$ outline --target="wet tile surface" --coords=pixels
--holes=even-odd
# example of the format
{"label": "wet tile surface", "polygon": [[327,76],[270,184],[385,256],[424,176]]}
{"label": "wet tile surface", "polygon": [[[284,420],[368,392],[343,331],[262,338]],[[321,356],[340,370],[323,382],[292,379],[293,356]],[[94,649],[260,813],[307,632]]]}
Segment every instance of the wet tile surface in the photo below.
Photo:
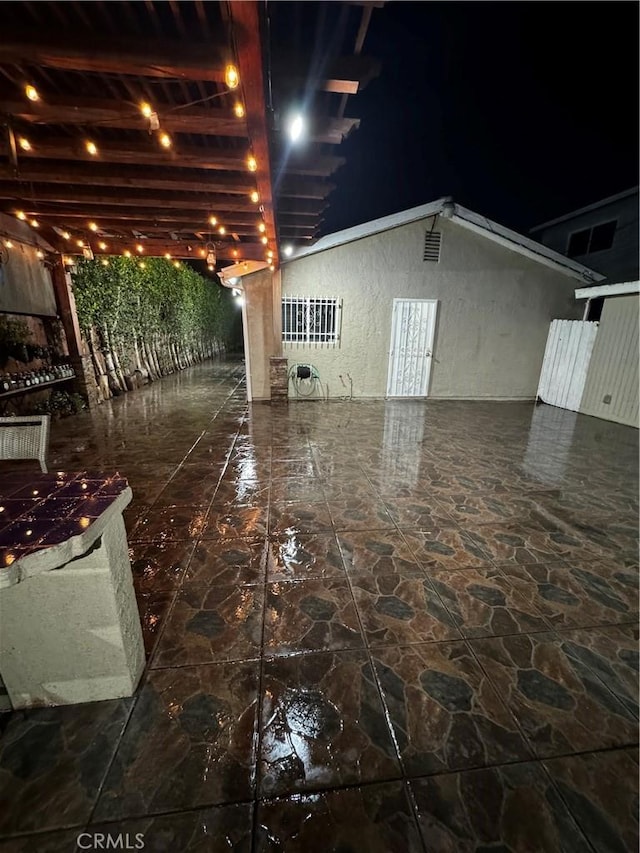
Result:
{"label": "wet tile surface", "polygon": [[[531,403],[474,403],[443,400],[247,406],[241,365],[217,362],[188,370],[51,427],[50,469],[126,476],[135,497],[126,512],[133,574],[148,660],[141,686],[132,700],[0,715],[0,839],[1,851],[74,851],[78,832],[144,834],[146,849],[162,851],[448,851],[620,851],[637,849],[638,699],[638,438],[635,430]],[[1,527],[31,516],[36,495],[14,495]],[[57,499],[62,518],[82,499],[72,491]]]}

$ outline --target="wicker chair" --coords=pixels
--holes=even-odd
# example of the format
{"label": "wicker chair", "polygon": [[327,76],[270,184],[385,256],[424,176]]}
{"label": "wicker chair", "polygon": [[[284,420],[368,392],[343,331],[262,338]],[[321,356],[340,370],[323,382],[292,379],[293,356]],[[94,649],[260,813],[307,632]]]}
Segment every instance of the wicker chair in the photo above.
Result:
{"label": "wicker chair", "polygon": [[50,415],[0,417],[0,460],[27,459],[35,459],[39,461],[42,472],[47,473],[46,458],[49,437]]}

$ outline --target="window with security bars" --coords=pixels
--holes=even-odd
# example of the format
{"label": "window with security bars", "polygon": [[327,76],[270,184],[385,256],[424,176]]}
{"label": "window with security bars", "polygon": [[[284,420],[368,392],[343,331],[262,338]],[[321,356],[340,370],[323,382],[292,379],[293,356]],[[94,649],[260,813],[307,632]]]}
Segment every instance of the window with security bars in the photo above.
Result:
{"label": "window with security bars", "polygon": [[284,342],[307,344],[335,344],[339,341],[341,306],[341,301],[336,298],[307,298],[290,296],[282,298],[282,336]]}
{"label": "window with security bars", "polygon": [[440,258],[441,232],[429,231],[425,235],[424,249],[423,254],[423,261],[439,262]]}

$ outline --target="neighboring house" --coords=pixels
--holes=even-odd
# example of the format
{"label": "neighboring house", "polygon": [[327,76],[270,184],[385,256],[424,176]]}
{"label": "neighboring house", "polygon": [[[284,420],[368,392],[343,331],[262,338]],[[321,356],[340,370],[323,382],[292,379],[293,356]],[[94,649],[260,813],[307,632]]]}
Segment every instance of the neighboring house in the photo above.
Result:
{"label": "neighboring house", "polygon": [[530,232],[538,241],[552,249],[590,267],[605,276],[609,282],[634,281],[639,278],[638,197],[637,187],[607,198],[534,227]]}
{"label": "neighboring house", "polygon": [[603,278],[587,268],[446,199],[440,200],[324,237],[283,264],[279,275],[274,276],[275,289],[281,285],[282,315],[277,317],[278,293],[273,294],[265,270],[243,278],[246,347],[251,398],[269,399],[269,356],[285,355],[290,373],[298,374],[297,364],[314,368],[310,377],[305,369],[289,382],[289,396],[341,398],[424,397],[471,399],[535,399],[550,321],[556,318],[577,318],[582,314],[573,297],[576,284],[591,284]]}

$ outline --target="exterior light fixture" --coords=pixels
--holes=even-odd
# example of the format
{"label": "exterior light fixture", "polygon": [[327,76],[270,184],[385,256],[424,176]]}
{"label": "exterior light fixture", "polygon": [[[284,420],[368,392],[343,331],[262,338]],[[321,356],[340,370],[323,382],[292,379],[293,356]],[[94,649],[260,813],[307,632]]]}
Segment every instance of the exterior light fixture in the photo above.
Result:
{"label": "exterior light fixture", "polygon": [[296,114],[291,120],[288,127],[289,136],[292,142],[296,142],[299,141],[303,134],[305,129],[305,123],[303,118],[300,114]]}
{"label": "exterior light fixture", "polygon": [[208,265],[208,270],[211,272],[213,272],[215,268],[213,265]]}
{"label": "exterior light fixture", "polygon": [[225,83],[229,89],[234,89],[238,87],[240,80],[238,71],[236,67],[232,64],[228,64],[225,69]]}
{"label": "exterior light fixture", "polygon": [[293,247],[291,244],[287,244],[283,249],[283,253],[286,257],[290,257],[293,253]]}
{"label": "exterior light fixture", "polygon": [[88,139],[85,143],[85,148],[87,152],[90,156],[97,156],[98,152],[98,148],[94,142]]}
{"label": "exterior light fixture", "polygon": [[32,146],[28,139],[24,137],[18,137],[18,143],[20,147],[23,151],[28,152],[32,150]]}
{"label": "exterior light fixture", "polygon": [[255,189],[250,195],[250,200],[254,203],[258,203],[260,198],[259,194]]}
{"label": "exterior light fixture", "polygon": [[172,144],[171,138],[169,134],[165,132],[160,134],[159,139],[161,146],[167,149],[171,148]]}
{"label": "exterior light fixture", "polygon": [[25,94],[28,99],[33,102],[37,102],[41,99],[37,90],[33,85],[30,84],[25,87]]}
{"label": "exterior light fixture", "polygon": [[243,118],[245,115],[245,110],[243,105],[239,102],[237,102],[234,106],[234,114],[239,118]]}
{"label": "exterior light fixture", "polygon": [[255,172],[257,169],[257,162],[254,156],[250,155],[247,160],[247,167],[251,172]]}
{"label": "exterior light fixture", "polygon": [[92,250],[90,246],[84,246],[82,251],[83,255],[83,257],[87,260],[94,260],[94,255]]}

